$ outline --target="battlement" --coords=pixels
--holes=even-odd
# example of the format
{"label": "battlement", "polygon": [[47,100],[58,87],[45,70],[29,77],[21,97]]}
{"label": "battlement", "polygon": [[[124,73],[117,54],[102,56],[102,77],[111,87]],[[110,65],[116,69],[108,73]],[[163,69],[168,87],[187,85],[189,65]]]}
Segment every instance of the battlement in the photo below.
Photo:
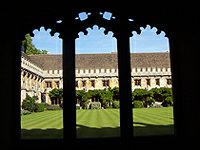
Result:
{"label": "battlement", "polygon": [[[103,76],[101,77],[112,76],[118,76],[118,68],[102,68],[100,69],[76,69],[76,77],[87,77],[94,76],[92,77],[96,76],[100,77]],[[131,71],[131,75],[132,77],[137,76],[158,76],[158,75],[160,76],[171,75],[171,68],[159,68],[153,67],[149,67],[147,68],[132,68]]]}

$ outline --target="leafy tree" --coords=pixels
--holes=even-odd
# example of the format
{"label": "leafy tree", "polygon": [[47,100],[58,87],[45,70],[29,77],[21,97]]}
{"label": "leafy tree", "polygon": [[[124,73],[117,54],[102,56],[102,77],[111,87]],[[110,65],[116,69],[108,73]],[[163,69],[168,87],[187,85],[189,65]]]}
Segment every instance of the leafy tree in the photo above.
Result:
{"label": "leafy tree", "polygon": [[100,96],[101,90],[97,89],[96,89],[94,90],[93,91],[93,101],[99,102],[101,99],[101,94]]}
{"label": "leafy tree", "polygon": [[151,106],[155,101],[153,97],[152,99],[152,91],[148,91],[147,89],[135,89],[132,94],[132,99],[133,103],[135,100],[139,100],[143,102],[144,107]]}
{"label": "leafy tree", "polygon": [[163,102],[167,97],[172,97],[172,88],[160,87],[162,88],[153,88],[150,90],[153,94],[153,96],[152,96],[155,100],[159,102]]}
{"label": "leafy tree", "polygon": [[80,104],[81,102],[82,97],[84,92],[83,90],[76,90],[76,104]]}
{"label": "leafy tree", "polygon": [[120,99],[119,94],[119,87],[115,87],[112,89],[111,90],[113,94],[113,100],[117,100],[118,101]]}
{"label": "leafy tree", "polygon": [[85,90],[77,90],[76,93],[77,104],[81,104],[79,105],[81,106],[85,109],[86,109],[89,102],[88,94],[89,95]]}
{"label": "leafy tree", "polygon": [[22,42],[22,48],[24,52],[28,55],[33,54],[33,55],[40,54],[46,54],[49,52],[46,50],[41,50],[37,49],[33,43],[32,44],[32,39],[29,33],[25,35],[25,38]]}
{"label": "leafy tree", "polygon": [[167,97],[171,97],[172,99],[172,88],[167,88],[163,87],[162,89],[161,87],[162,93],[162,97],[163,95],[164,101]]}
{"label": "leafy tree", "polygon": [[84,109],[87,109],[88,108],[89,100],[87,96],[87,94],[84,94],[82,97],[82,105]]}
{"label": "leafy tree", "polygon": [[101,93],[100,92],[102,102],[101,103],[104,108],[107,108],[112,106],[113,98],[113,94],[110,89],[104,89],[106,90],[102,90]]}
{"label": "leafy tree", "polygon": [[91,99],[93,103],[94,102],[99,102],[101,98],[100,94],[101,92],[101,90],[96,89],[94,90],[88,90],[87,95],[88,99]]}
{"label": "leafy tree", "polygon": [[57,88],[52,89],[50,92],[49,90],[49,94],[48,92],[50,98],[52,102],[52,104],[57,104],[62,105],[63,97],[63,89],[59,88],[60,89]]}
{"label": "leafy tree", "polygon": [[161,88],[153,88],[149,91],[152,93],[153,93],[153,97],[156,101],[161,102],[163,102],[164,98],[163,97],[163,89]]}

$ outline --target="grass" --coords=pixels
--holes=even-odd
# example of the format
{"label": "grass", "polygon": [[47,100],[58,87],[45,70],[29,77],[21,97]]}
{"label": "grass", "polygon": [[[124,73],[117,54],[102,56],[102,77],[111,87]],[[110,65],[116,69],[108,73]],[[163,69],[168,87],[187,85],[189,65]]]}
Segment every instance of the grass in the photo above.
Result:
{"label": "grass", "polygon": [[[119,109],[102,109],[100,110],[77,110],[76,122],[77,128],[77,138],[106,137],[120,137],[120,126]],[[21,134],[23,140],[29,138],[33,139],[37,138],[41,139],[42,138],[63,138],[63,111],[60,110],[56,111],[47,111],[43,112],[35,113],[28,115],[21,116],[21,129],[22,127]],[[151,108],[133,109],[134,127],[134,136],[164,135],[173,134],[174,130],[173,125],[173,112],[172,107],[167,107],[165,108]]]}
{"label": "grass", "polygon": [[174,129],[173,124],[174,126],[173,112],[173,108],[171,107],[165,107],[161,108],[152,108],[134,109],[133,117],[134,119],[134,136],[143,136],[160,135],[170,135],[174,133]]}

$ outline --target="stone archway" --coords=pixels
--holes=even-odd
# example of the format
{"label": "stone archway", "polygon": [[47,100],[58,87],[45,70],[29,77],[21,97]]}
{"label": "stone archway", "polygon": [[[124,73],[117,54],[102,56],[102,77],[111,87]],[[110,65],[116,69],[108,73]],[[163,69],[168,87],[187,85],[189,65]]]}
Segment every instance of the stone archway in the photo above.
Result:
{"label": "stone archway", "polygon": [[[198,36],[196,29],[199,25],[198,21],[199,16],[198,9],[187,9],[195,5],[190,3],[182,6],[167,2],[166,6],[158,7],[151,1],[145,4],[143,1],[135,2],[133,10],[131,8],[131,2],[126,2],[118,1],[120,2],[109,1],[111,2],[103,1],[99,2],[93,1],[88,3],[84,3],[74,0],[73,2],[63,1],[60,3],[48,3],[30,6],[28,13],[24,13],[24,7],[23,2],[18,2],[19,5],[13,9],[11,8],[10,4],[1,9],[2,23],[2,36],[3,38],[1,47],[4,51],[3,56],[6,56],[7,65],[3,68],[5,72],[9,72],[11,74],[3,74],[3,78],[7,79],[4,90],[5,94],[10,91],[6,98],[9,100],[5,101],[7,106],[13,106],[11,111],[5,114],[5,121],[6,125],[3,124],[3,129],[7,129],[6,131],[12,131],[9,138],[7,132],[4,137],[6,143],[14,142],[18,146],[19,139],[19,135],[18,135],[20,127],[19,123],[20,119],[19,108],[19,101],[12,99],[20,99],[19,92],[20,82],[16,77],[20,76],[20,67],[15,65],[20,63],[20,42],[23,38],[23,35],[32,29],[37,26],[49,24],[51,28],[55,27],[54,21],[66,14],[69,20],[73,19],[75,14],[81,11],[91,10],[95,11],[104,10],[109,10],[110,7],[113,13],[117,13],[122,18],[130,18],[134,16],[140,26],[146,25],[146,22],[167,32],[171,44],[170,49],[172,53],[171,55],[172,61],[172,66],[174,71],[173,80],[173,86],[175,89],[176,102],[175,107],[176,107],[175,112],[177,132],[176,131],[178,137],[180,136],[183,141],[187,141],[189,137],[194,139],[192,135],[194,134],[198,135],[197,121],[199,117],[197,112],[194,113],[194,109],[199,110],[197,103],[198,97],[196,93],[198,93],[198,88],[194,89],[194,82],[198,86],[197,82],[199,78],[196,72],[196,64],[198,64],[198,55],[195,54],[198,50]],[[69,127],[74,128],[71,132],[66,128],[64,132],[72,138],[65,137],[70,143],[75,136],[75,129],[72,122],[67,125],[68,121],[64,123]],[[157,138],[156,140],[164,142],[164,140],[174,140],[174,138]],[[74,54],[69,52],[70,56],[65,56],[72,62]],[[72,115],[67,117],[75,123],[73,112]],[[121,139],[126,143],[133,142],[130,139],[126,141],[126,137]],[[46,143],[44,145],[53,146],[57,146],[61,143],[55,145],[53,143]],[[115,24],[116,29],[119,29],[119,24]],[[116,141],[115,147],[121,146]],[[188,120],[188,116],[193,116],[189,122]],[[145,6],[149,6],[144,10],[140,9]],[[74,23],[70,23],[69,27],[73,27]],[[186,126],[190,130],[186,130],[182,125]],[[186,68],[190,68],[188,72],[185,72]],[[66,66],[65,69],[70,69],[70,66]],[[127,8],[124,12],[121,8]],[[189,78],[191,82],[184,82],[188,80]],[[36,7],[38,11],[33,11]],[[73,32],[68,31],[73,36]],[[126,57],[126,53],[121,56]],[[6,107],[5,111],[10,111]],[[184,112],[185,108],[187,108],[187,112]],[[12,125],[12,130],[8,125]],[[69,72],[73,74],[73,70]],[[185,87],[193,87],[189,89]],[[122,137],[127,135],[125,133]],[[31,146],[38,146],[36,144]],[[135,143],[138,142],[137,138]],[[10,120],[6,118],[12,118]],[[190,61],[185,61],[189,59]]]}
{"label": "stone archway", "polygon": [[[35,18],[34,23],[28,26],[27,27],[26,23],[21,26],[21,30],[22,28],[28,29],[33,28],[34,25],[41,26],[40,23],[47,24],[51,28],[52,28],[60,33],[60,36],[63,40],[63,84],[64,82],[63,88],[64,92],[63,96],[65,100],[64,107],[65,111],[63,112],[68,116],[69,120],[64,120],[65,124],[65,134],[72,138],[76,138],[75,132],[76,128],[75,124],[76,118],[76,113],[74,108],[73,110],[73,106],[75,106],[75,100],[73,101],[75,94],[75,88],[74,90],[75,84],[75,39],[77,35],[78,31],[79,31],[86,27],[93,25],[94,23],[107,28],[110,30],[114,31],[114,35],[117,39],[118,54],[119,72],[119,77],[120,99],[126,99],[126,101],[121,101],[120,106],[121,104],[120,119],[121,127],[122,135],[121,135],[123,139],[131,139],[133,135],[131,134],[133,129],[132,122],[132,99],[131,82],[130,57],[129,39],[131,34],[132,28],[129,23],[129,14],[123,13],[117,13],[116,18],[110,21],[106,21],[102,19],[102,18],[99,14],[98,10],[93,10],[87,20],[79,22],[74,18],[76,11],[69,13],[69,15],[53,16],[55,17],[42,20]],[[142,19],[136,22],[137,23],[134,27],[135,30],[138,30],[141,24],[145,23]],[[58,18],[63,21],[60,23],[57,22]]]}

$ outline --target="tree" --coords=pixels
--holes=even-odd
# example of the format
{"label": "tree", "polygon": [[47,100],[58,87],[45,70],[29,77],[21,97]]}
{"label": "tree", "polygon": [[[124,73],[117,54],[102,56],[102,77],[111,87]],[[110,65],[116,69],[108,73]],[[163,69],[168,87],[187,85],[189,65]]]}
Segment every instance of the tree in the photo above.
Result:
{"label": "tree", "polygon": [[88,95],[90,94],[88,94],[83,90],[77,90],[76,93],[77,104],[81,104],[79,105],[81,106],[85,109],[87,109],[87,107],[89,103]]}
{"label": "tree", "polygon": [[155,99],[153,97],[153,92],[151,91],[146,90],[148,89],[135,89],[132,93],[132,101],[135,102],[133,101],[138,100],[142,101],[143,105],[144,105],[144,107],[152,106],[153,104],[154,102],[155,104]]}
{"label": "tree", "polygon": [[111,90],[113,94],[113,100],[115,100],[119,101],[120,97],[119,96],[119,87],[115,87],[112,89]]}
{"label": "tree", "polygon": [[25,35],[25,38],[22,42],[22,49],[27,55],[34,54],[32,55],[41,54],[46,54],[49,52],[46,50],[41,50],[37,49],[33,43],[32,44],[32,39],[29,33]]}
{"label": "tree", "polygon": [[153,88],[150,90],[153,94],[153,98],[157,101],[159,102],[163,102],[167,97],[172,97],[172,88],[160,87],[162,88]]}
{"label": "tree", "polygon": [[50,91],[49,90],[49,94],[48,92],[50,98],[52,102],[52,104],[57,104],[62,105],[63,95],[63,89],[60,88],[60,89],[55,88],[53,89]]}
{"label": "tree", "polygon": [[101,103],[104,108],[108,108],[112,106],[113,98],[113,94],[110,89],[105,89],[101,91],[100,96],[101,96],[101,100],[102,102]]}

